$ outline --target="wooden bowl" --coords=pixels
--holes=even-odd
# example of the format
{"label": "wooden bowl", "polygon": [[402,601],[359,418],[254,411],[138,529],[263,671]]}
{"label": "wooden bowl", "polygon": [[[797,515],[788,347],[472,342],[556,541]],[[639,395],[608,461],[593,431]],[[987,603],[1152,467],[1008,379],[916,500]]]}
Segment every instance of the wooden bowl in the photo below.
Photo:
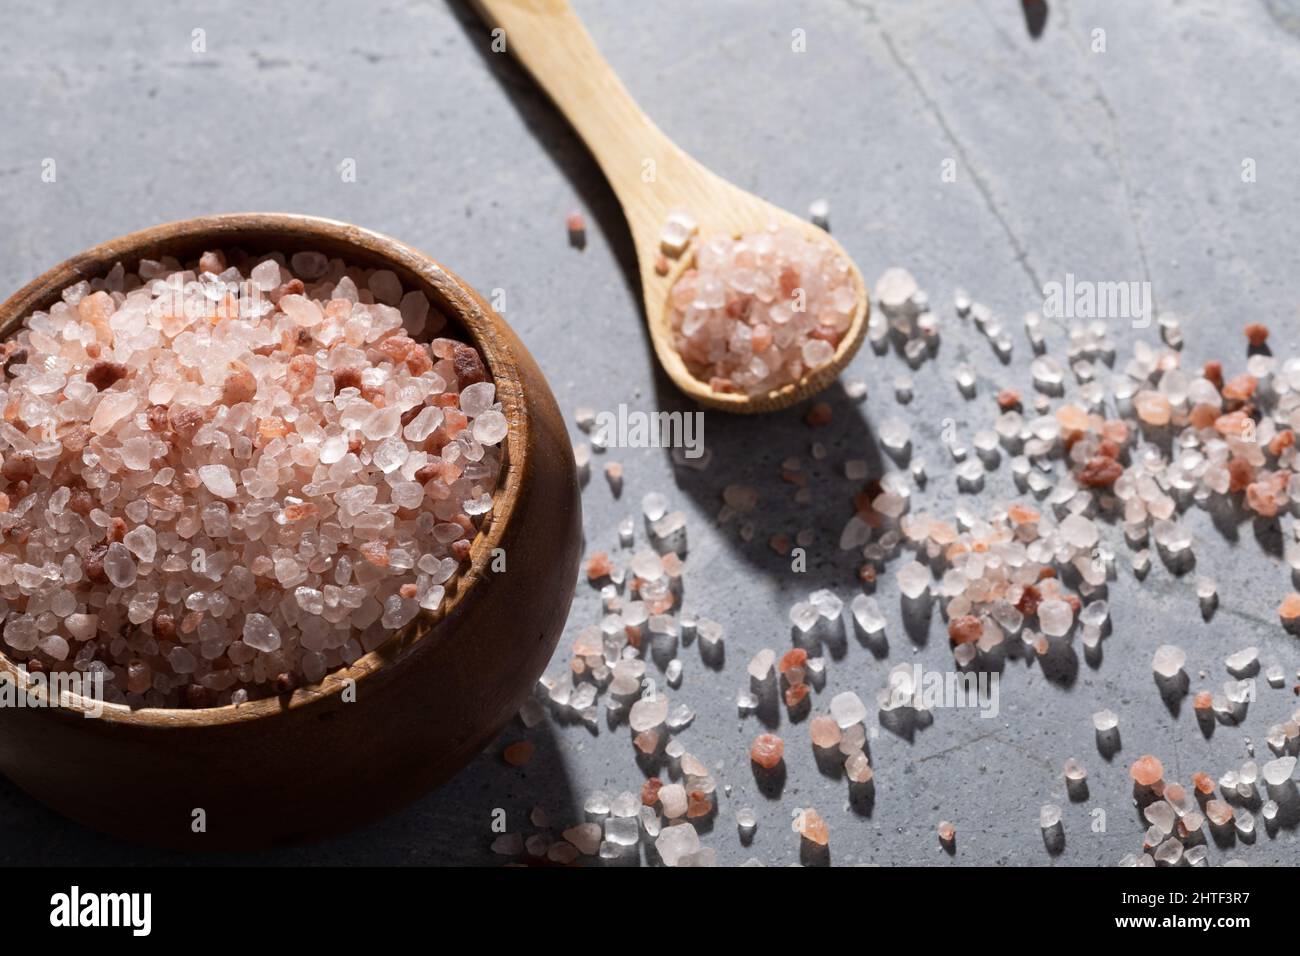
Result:
{"label": "wooden bowl", "polygon": [[[465,283],[430,257],[395,240],[342,222],[286,214],[232,214],[191,219],[133,233],[76,255],[26,286],[0,306],[0,335],[10,336],[32,310],[49,308],[69,284],[105,274],[118,260],[131,268],[140,258],[193,260],[205,250],[242,248],[250,252],[317,250],[359,266],[390,268],[408,288],[419,288],[449,321],[447,335],[459,335],[481,350],[509,423],[505,470],[494,507],[473,543],[468,569],[448,584],[447,600],[437,614],[425,614],[356,664],[283,697],[206,710],[138,709],[106,704],[99,718],[88,718],[79,697],[58,708],[0,707],[0,770],[30,795],[83,824],[125,838],[192,850],[247,849],[317,837],[378,817],[448,780],[499,733],[531,691],[557,644],[574,593],[581,545],[580,499],[570,440],[554,397],[535,362],[507,324]],[[20,679],[15,664],[0,654],[0,678]],[[493,555],[505,556],[505,572],[492,570]],[[195,832],[200,809],[207,831]]]}

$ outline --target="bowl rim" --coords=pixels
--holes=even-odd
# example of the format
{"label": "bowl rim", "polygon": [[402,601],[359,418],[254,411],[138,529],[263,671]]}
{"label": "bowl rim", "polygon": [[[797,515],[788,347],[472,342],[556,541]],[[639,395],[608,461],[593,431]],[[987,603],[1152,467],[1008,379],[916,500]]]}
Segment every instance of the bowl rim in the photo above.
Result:
{"label": "bowl rim", "polygon": [[[339,697],[347,686],[360,687],[363,680],[400,663],[416,645],[426,646],[440,635],[434,632],[466,601],[504,535],[517,504],[528,459],[527,440],[529,414],[520,385],[516,359],[507,337],[498,333],[503,322],[465,281],[425,252],[385,234],[339,220],[295,213],[250,212],[210,214],[172,221],[122,235],[75,254],[28,282],[0,305],[0,341],[16,333],[27,315],[52,304],[65,287],[104,275],[116,261],[129,262],[165,254],[182,242],[220,249],[284,239],[291,251],[308,250],[313,238],[358,251],[362,257],[385,262],[417,277],[435,309],[461,328],[485,360],[509,425],[503,479],[497,486],[493,509],[473,540],[468,566],[454,576],[455,594],[449,590],[438,611],[421,610],[417,618],[350,665],[329,672],[319,682],[297,688],[289,694],[209,708],[135,708],[105,701],[95,721],[159,729],[225,726],[278,716]],[[83,698],[66,692],[57,704],[42,703],[43,709],[79,719],[92,717]],[[48,690],[27,686],[24,674],[0,647],[0,675],[38,698]]]}

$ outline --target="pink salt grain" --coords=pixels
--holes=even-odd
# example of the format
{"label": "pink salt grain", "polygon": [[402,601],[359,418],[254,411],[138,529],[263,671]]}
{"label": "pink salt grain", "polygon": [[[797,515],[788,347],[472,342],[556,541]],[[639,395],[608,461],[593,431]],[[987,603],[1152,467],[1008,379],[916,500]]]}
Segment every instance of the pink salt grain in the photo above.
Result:
{"label": "pink salt grain", "polygon": [[710,384],[715,390],[760,394],[800,380],[809,372],[829,364],[852,322],[860,300],[852,268],[829,243],[813,241],[797,230],[773,227],[735,239],[724,235],[711,236],[699,244],[693,267],[685,271],[673,286],[669,296],[674,345],[695,377]]}
{"label": "pink salt grain", "polygon": [[833,718],[825,716],[819,716],[812,719],[810,723],[810,734],[815,747],[828,750],[839,745],[842,736],[839,726]]}
{"label": "pink salt grain", "polygon": [[[476,349],[448,338],[421,345],[406,333],[408,316],[434,331],[424,293],[403,291],[395,273],[357,268],[313,252],[253,261],[210,250],[194,263],[142,263],[140,274],[114,274],[70,287],[48,311],[33,313],[4,347],[9,433],[0,436],[0,502],[25,500],[22,516],[0,518],[0,571],[13,581],[12,607],[62,608],[59,614],[10,613],[3,631],[3,649],[32,669],[55,671],[104,667],[106,700],[136,707],[221,705],[290,691],[362,656],[424,609],[437,609],[491,501],[501,469],[505,420]],[[32,455],[34,426],[59,421],[60,430]],[[420,435],[402,435],[401,426],[423,415],[437,423]]]}
{"label": "pink salt grain", "polygon": [[769,733],[758,734],[750,747],[750,756],[753,763],[764,769],[771,770],[781,763],[783,758],[784,744],[780,737]]}

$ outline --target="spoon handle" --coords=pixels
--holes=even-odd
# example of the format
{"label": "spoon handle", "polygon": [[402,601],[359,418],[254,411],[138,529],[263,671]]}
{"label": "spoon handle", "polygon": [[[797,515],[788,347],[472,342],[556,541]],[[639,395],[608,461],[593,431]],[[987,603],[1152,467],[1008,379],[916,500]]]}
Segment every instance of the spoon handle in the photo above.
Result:
{"label": "spoon handle", "polygon": [[677,198],[670,184],[698,176],[697,164],[666,137],[640,108],[603,56],[566,0],[470,0],[486,24],[505,32],[493,38],[494,50],[502,40],[506,50],[514,55],[555,103],[587,145],[617,195],[640,246],[642,241],[656,234]]}

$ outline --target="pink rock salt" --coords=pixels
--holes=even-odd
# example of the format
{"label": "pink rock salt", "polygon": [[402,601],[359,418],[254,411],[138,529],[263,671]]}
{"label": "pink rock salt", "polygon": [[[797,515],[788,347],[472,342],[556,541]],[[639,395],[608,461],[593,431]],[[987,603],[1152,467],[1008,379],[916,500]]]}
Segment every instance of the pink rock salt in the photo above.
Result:
{"label": "pink rock salt", "polygon": [[810,721],[810,734],[815,747],[828,750],[839,745],[842,736],[839,726],[833,718],[825,716],[817,716]]}
{"label": "pink rock salt", "polygon": [[751,760],[760,767],[770,770],[780,764],[783,758],[784,744],[780,737],[769,733],[762,733],[757,736],[751,745],[750,752]]}
{"label": "pink rock salt", "polygon": [[436,333],[442,323],[421,291],[403,291],[397,276],[302,252],[292,257],[298,276],[279,254],[257,258],[211,251],[189,265],[166,259],[71,286],[49,310],[34,312],[5,347],[8,362],[0,400],[9,411],[0,441],[0,497],[16,506],[0,511],[0,574],[10,612],[3,630],[3,651],[37,671],[106,669],[105,699],[132,706],[218,706],[291,689],[358,659],[426,609],[436,609],[491,504],[501,467],[505,420],[476,349],[447,338],[417,344],[407,332]]}
{"label": "pink rock salt", "polygon": [[674,344],[692,374],[718,391],[761,394],[798,381],[807,373],[830,363],[858,308],[860,296],[850,264],[828,244],[816,242],[797,230],[773,227],[735,239],[724,235],[710,236],[698,245],[694,267],[686,270],[673,286],[668,301]]}

